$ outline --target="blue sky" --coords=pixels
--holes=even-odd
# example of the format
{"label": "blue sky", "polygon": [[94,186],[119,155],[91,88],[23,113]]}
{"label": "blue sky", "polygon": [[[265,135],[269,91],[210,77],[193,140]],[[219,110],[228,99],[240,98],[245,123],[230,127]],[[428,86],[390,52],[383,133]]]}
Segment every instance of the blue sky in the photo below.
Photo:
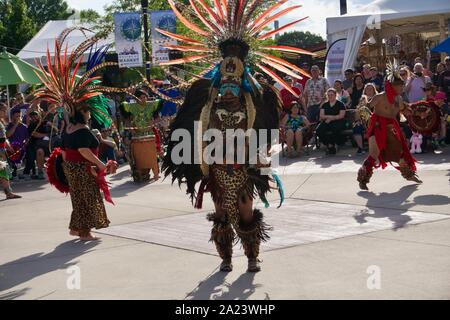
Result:
{"label": "blue sky", "polygon": [[[326,33],[326,26],[325,21],[326,17],[339,15],[339,0],[290,0],[289,5],[298,4],[304,5],[303,7],[293,12],[285,19],[281,21],[281,24],[297,19],[300,17],[309,16],[310,18],[299,24],[293,29],[307,31],[309,31],[320,34],[325,37]],[[72,7],[78,9],[93,9],[103,14],[103,7],[107,4],[112,2],[112,0],[66,0],[70,5]],[[371,1],[363,0],[348,0],[349,13],[350,12]]]}

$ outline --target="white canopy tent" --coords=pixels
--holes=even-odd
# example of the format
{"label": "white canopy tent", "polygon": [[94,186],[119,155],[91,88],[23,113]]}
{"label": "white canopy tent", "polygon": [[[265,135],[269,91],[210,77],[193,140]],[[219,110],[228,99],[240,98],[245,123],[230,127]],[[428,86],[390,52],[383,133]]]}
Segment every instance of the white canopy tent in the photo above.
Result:
{"label": "white canopy tent", "polygon": [[402,0],[378,0],[350,14],[336,17],[327,18],[327,38],[328,46],[340,39],[347,39],[345,54],[342,71],[353,67],[356,60],[365,31],[369,29],[377,30],[382,38],[410,32],[426,32],[435,31],[440,28],[442,37],[442,31],[446,39],[445,34],[448,28],[443,22],[450,19],[450,0],[410,0],[406,1]]}
{"label": "white canopy tent", "polygon": [[[35,64],[35,59],[40,59],[45,66],[47,48],[48,48],[52,57],[54,54],[54,48],[55,40],[65,29],[77,26],[81,26],[89,29],[90,25],[81,23],[79,20],[50,20],[42,28],[28,43],[18,54],[20,58],[32,64]],[[67,41],[69,50],[69,54],[80,44],[87,38],[81,31],[76,30],[68,36]],[[114,34],[110,34],[107,39],[103,39],[98,42],[98,46],[110,44],[114,42]],[[94,32],[88,32],[85,34],[89,37],[94,35]],[[86,53],[85,62],[90,52],[89,51]]]}

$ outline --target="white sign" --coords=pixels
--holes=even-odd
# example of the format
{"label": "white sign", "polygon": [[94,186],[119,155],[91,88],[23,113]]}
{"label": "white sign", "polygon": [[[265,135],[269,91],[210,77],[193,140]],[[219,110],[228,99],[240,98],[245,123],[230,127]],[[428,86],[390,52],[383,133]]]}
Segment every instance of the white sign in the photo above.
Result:
{"label": "white sign", "polygon": [[337,79],[346,80],[343,79],[344,73],[343,67],[345,55],[345,51],[347,39],[341,39],[336,41],[331,45],[329,49],[326,57],[325,68],[325,76],[329,82],[332,87],[334,83]]}
{"label": "white sign", "polygon": [[127,67],[141,67],[143,64],[142,45],[141,36],[141,17],[140,13],[130,12],[114,14],[115,32],[115,45],[118,56],[119,68]]}
{"label": "white sign", "polygon": [[169,55],[170,49],[164,48],[164,45],[170,44],[171,45],[176,45],[178,41],[173,40],[162,34],[157,31],[156,28],[173,33],[176,33],[176,16],[172,10],[164,10],[160,11],[152,11],[150,14],[151,25],[152,49],[152,58],[153,64],[160,64],[158,63],[169,61]]}

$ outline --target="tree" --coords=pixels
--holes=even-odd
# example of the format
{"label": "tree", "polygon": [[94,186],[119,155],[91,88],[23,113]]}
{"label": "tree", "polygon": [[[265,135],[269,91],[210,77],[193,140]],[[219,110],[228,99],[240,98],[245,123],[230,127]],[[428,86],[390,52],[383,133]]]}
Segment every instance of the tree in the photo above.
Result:
{"label": "tree", "polygon": [[296,47],[301,48],[308,48],[315,45],[319,44],[325,41],[320,35],[314,34],[308,31],[307,32],[299,31],[295,31],[286,33],[278,37],[276,41],[278,45],[284,45]]}
{"label": "tree", "polygon": [[86,10],[82,10],[79,12],[80,20],[83,22],[94,23],[98,22],[101,17],[99,13],[92,9],[88,9]]}
{"label": "tree", "polygon": [[9,48],[12,53],[16,53],[20,51],[36,33],[36,26],[33,20],[28,15],[25,0],[16,0],[12,1],[3,1],[1,5],[0,16],[3,25],[0,28],[0,44]]}
{"label": "tree", "polygon": [[[47,21],[51,20],[64,20],[68,18],[75,13],[75,10],[70,9],[66,1],[62,0],[25,0],[27,8],[28,17],[32,19],[35,23],[38,30],[44,26]],[[9,1],[14,2],[14,0]]]}

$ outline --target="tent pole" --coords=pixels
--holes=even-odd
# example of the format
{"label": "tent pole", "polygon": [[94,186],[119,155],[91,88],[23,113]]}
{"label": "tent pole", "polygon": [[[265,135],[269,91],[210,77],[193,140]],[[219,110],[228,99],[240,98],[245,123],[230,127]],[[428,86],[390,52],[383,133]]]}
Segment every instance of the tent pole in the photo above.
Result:
{"label": "tent pole", "polygon": [[[444,41],[446,38],[447,40],[446,33],[445,16],[443,15],[439,15],[439,26],[440,38],[440,42]],[[441,61],[444,61],[445,57],[446,57],[446,53],[441,53]]]}
{"label": "tent pole", "polygon": [[11,121],[10,116],[10,107],[11,109],[10,102],[9,86],[10,85],[6,85],[7,97],[7,111],[8,119],[9,123]]}

